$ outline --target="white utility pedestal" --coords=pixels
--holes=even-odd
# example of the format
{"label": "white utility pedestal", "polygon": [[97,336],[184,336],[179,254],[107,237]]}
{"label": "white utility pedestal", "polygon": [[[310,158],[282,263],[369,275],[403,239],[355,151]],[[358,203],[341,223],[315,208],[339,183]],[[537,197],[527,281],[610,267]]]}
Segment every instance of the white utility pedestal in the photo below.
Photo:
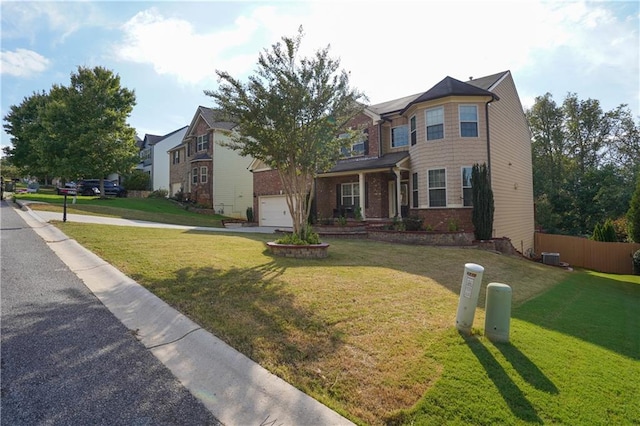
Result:
{"label": "white utility pedestal", "polygon": [[456,325],[457,329],[468,334],[471,330],[477,305],[484,269],[481,265],[470,263],[466,263],[461,286],[459,302],[456,319]]}

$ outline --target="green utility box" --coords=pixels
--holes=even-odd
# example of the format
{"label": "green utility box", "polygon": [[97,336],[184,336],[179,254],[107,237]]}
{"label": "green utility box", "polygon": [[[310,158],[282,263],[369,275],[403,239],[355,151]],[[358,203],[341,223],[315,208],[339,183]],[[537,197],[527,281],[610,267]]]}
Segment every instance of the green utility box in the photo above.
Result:
{"label": "green utility box", "polygon": [[499,283],[490,283],[487,287],[486,301],[485,306],[485,336],[490,340],[496,342],[508,342],[509,340],[512,291],[511,287],[505,284]]}

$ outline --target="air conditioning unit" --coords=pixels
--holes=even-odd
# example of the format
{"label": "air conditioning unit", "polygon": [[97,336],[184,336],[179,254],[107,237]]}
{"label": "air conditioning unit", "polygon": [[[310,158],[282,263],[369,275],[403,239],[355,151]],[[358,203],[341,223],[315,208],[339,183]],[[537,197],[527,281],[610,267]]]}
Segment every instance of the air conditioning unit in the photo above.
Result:
{"label": "air conditioning unit", "polygon": [[553,253],[543,252],[542,255],[542,261],[544,264],[558,266],[560,263],[560,257],[559,253]]}

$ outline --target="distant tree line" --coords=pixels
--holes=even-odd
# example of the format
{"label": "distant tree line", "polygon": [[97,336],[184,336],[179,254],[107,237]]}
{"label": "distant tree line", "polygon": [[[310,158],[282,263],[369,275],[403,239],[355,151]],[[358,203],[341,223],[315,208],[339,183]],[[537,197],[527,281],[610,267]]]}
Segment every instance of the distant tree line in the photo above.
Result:
{"label": "distant tree line", "polygon": [[[614,226],[618,241],[631,239],[629,229],[633,226],[630,202],[639,178],[640,164],[640,123],[636,122],[627,106],[621,105],[610,111],[604,111],[597,99],[580,100],[575,93],[568,93],[560,106],[554,101],[550,93],[536,98],[534,104],[526,113],[532,135],[533,171],[536,224],[547,232],[572,235],[591,236],[595,234],[602,238],[602,229],[608,220]],[[635,226],[640,230],[640,223]]]}
{"label": "distant tree line", "polygon": [[101,67],[90,68],[78,67],[77,72],[71,74],[69,86],[55,85],[47,92],[35,92],[17,105],[12,105],[4,119],[3,128],[11,137],[12,146],[4,149],[8,164],[14,166],[25,176],[36,177],[41,182],[46,183],[54,177],[70,180],[81,178],[102,178],[112,173],[127,174],[138,161],[138,150],[135,139],[135,130],[126,123],[136,102],[134,91],[121,87],[120,78],[111,71]]}

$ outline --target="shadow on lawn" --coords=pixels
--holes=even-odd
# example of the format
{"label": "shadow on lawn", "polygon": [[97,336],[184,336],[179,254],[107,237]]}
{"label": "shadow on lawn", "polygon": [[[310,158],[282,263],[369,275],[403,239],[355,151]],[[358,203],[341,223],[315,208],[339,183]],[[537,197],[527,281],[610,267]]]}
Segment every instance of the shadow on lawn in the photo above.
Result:
{"label": "shadow on lawn", "polygon": [[[478,338],[466,336],[462,335],[469,348],[479,361],[486,371],[488,376],[493,382],[513,414],[524,421],[542,424],[542,420],[538,415],[535,409],[518,386],[513,381],[491,352],[487,348]],[[529,368],[533,363],[516,348],[509,344],[497,345],[497,347],[505,345],[505,348],[499,348],[507,353],[506,357],[514,366],[519,373],[524,376],[522,372],[524,368]],[[557,390],[553,384],[548,380],[540,370],[536,367],[533,374],[535,382],[542,382],[546,386]],[[524,365],[519,365],[525,358]],[[527,373],[530,379],[532,378],[531,373]]]}
{"label": "shadow on lawn", "polygon": [[177,269],[173,278],[149,284],[148,288],[236,349],[255,360],[279,367],[286,365],[296,368],[307,362],[335,352],[342,343],[342,336],[313,311],[300,306],[286,285],[278,279],[286,268],[272,261],[252,268],[234,268],[227,270],[221,270],[211,267]]}
{"label": "shadow on lawn", "polygon": [[610,278],[591,273],[577,273],[568,279],[540,296],[516,308],[513,313],[514,317],[548,329],[578,338],[636,360],[640,358],[640,314],[640,286],[637,282],[625,281],[624,276]]}

